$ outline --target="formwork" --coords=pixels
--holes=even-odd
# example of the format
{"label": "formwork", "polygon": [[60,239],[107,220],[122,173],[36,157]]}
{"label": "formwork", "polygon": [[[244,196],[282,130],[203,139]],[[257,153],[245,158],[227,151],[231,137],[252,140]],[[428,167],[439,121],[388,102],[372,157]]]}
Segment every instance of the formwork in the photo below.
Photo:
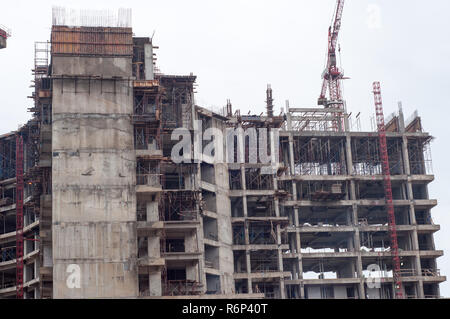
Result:
{"label": "formwork", "polygon": [[52,45],[51,52],[52,55],[62,55],[97,56],[102,56],[106,57],[113,56],[127,56],[131,57],[133,54],[133,47],[132,28],[77,27],[52,26],[51,41]]}

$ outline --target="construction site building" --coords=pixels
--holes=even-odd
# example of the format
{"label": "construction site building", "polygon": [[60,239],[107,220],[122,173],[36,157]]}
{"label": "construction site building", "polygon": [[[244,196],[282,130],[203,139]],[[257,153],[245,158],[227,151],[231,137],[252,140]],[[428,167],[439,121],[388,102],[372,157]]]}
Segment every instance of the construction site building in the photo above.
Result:
{"label": "construction site building", "polygon": [[[50,42],[36,43],[35,55],[32,119],[17,131],[0,136],[0,298],[15,298],[20,284],[25,298],[267,298],[298,299],[332,298],[355,299],[395,297],[387,213],[377,132],[352,131],[346,111],[330,108],[292,108],[287,103],[285,112],[274,116],[272,90],[267,88],[267,115],[241,115],[228,104],[225,112],[218,114],[195,104],[194,96],[196,76],[165,75],[155,67],[153,39],[134,37],[130,26],[84,26],[70,27],[54,18]],[[423,131],[420,117],[416,114],[406,122],[401,110],[387,120],[386,131],[401,263],[402,292],[406,298],[440,298],[439,284],[447,279],[438,272],[436,259],[444,254],[435,247],[433,234],[441,228],[432,221],[431,210],[438,202],[429,198],[428,185],[434,180],[429,153],[430,135]],[[236,161],[220,162],[203,155],[190,163],[176,163],[171,153],[178,141],[171,138],[176,129],[182,127],[191,133],[194,140],[196,132],[216,128],[226,135],[227,129],[242,129],[232,146]],[[23,140],[23,242],[23,256],[16,258],[16,191],[16,138],[19,134]],[[248,128],[277,130],[261,143],[249,145]],[[276,165],[250,162],[249,158],[262,147],[263,142],[273,160],[277,153]],[[335,130],[336,117],[346,122],[343,130]],[[23,282],[18,283],[17,268],[23,267]],[[197,141],[204,147],[208,141]]]}

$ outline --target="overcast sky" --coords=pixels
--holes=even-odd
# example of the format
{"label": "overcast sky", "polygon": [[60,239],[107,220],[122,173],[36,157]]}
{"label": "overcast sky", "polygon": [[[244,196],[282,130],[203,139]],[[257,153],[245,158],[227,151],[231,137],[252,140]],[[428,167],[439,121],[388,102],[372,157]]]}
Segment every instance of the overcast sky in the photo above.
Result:
{"label": "overcast sky", "polygon": [[[159,68],[166,74],[188,74],[192,72],[198,76],[198,93],[195,98],[198,105],[217,108],[225,105],[227,98],[231,99],[234,108],[246,113],[250,110],[258,114],[264,111],[265,91],[268,82],[272,85],[277,113],[288,99],[292,107],[315,107],[321,85],[321,75],[326,60],[327,34],[336,0],[280,0],[276,1],[250,0],[202,1],[198,0],[150,1],[77,1],[77,7],[97,9],[127,7],[133,8],[133,30],[136,36],[151,36],[155,30],[154,44],[161,46],[157,51]],[[402,101],[406,118],[418,108],[425,129],[437,138],[432,145],[433,165],[437,180],[430,185],[430,197],[438,200],[438,206],[432,210],[435,222],[443,228],[435,236],[437,249],[444,250],[445,256],[438,259],[438,266],[444,275],[450,276],[450,222],[449,211],[450,151],[448,142],[450,127],[449,105],[450,73],[450,44],[448,32],[450,28],[450,2],[446,0],[421,1],[417,0],[346,0],[340,40],[342,51],[342,64],[346,75],[352,79],[345,81],[344,92],[348,110],[354,114],[361,112],[363,129],[370,130],[370,117],[375,113],[371,85],[376,80],[381,82],[386,115],[397,110],[397,102]],[[49,40],[51,25],[51,8],[54,4],[74,8],[74,1],[15,1],[2,1],[0,12],[0,23],[12,29],[12,38],[8,40],[8,48],[0,51],[0,134],[14,130],[30,118],[27,108],[32,106],[30,83],[34,54],[34,42]],[[441,294],[450,298],[450,282],[441,285]]]}

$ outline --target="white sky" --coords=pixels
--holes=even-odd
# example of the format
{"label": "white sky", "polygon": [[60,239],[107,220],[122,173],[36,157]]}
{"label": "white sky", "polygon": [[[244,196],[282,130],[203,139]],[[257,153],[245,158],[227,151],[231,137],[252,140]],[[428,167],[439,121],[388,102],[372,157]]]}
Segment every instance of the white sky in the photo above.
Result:
{"label": "white sky", "polygon": [[[188,74],[192,72],[198,76],[198,93],[195,98],[198,105],[218,108],[224,106],[227,98],[245,114],[249,109],[258,114],[264,111],[265,91],[267,83],[272,84],[277,113],[288,98],[292,107],[314,107],[319,94],[327,44],[327,33],[336,0],[282,0],[276,1],[254,0],[231,0],[213,1],[209,0],[135,1],[83,1],[77,1],[77,7],[97,9],[127,7],[133,8],[133,28],[136,36],[151,36],[155,29],[154,43],[161,47],[157,51],[159,68],[166,74]],[[397,110],[397,102],[402,101],[406,118],[417,108],[422,117],[424,128],[437,138],[432,144],[433,164],[436,181],[431,184],[429,197],[438,199],[439,205],[433,210],[434,220],[443,229],[435,235],[437,249],[445,250],[445,256],[438,259],[438,266],[444,275],[450,276],[450,245],[449,238],[450,218],[446,208],[450,206],[450,198],[446,180],[450,181],[449,145],[447,141],[450,119],[448,108],[450,42],[448,37],[450,2],[446,0],[421,1],[417,0],[346,0],[341,35],[342,61],[345,72],[351,79],[345,82],[345,96],[349,112],[362,113],[363,129],[370,130],[370,117],[375,113],[371,87],[373,80],[381,81],[386,115]],[[8,42],[8,48],[0,51],[0,134],[15,130],[19,124],[24,124],[30,117],[26,110],[32,106],[30,83],[34,54],[34,41],[48,41],[50,34],[52,5],[74,7],[74,1],[16,1],[3,1],[0,10],[0,23],[12,29],[13,36]],[[450,298],[450,282],[441,285],[441,294]]]}

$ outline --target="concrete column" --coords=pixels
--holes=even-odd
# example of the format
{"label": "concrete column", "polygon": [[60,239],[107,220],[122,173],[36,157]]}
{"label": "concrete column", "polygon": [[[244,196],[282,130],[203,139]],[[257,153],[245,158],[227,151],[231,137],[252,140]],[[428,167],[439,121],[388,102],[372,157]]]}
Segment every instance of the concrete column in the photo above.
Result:
{"label": "concrete column", "polygon": [[251,269],[250,250],[246,249],[246,260],[247,274],[249,277],[247,281],[248,287],[248,291],[249,293],[253,293],[252,283],[252,279],[250,278],[251,270]]}
{"label": "concrete column", "polygon": [[196,232],[192,232],[185,235],[185,251],[190,253],[195,252],[196,252],[200,249],[198,249],[198,244],[196,238]]}
{"label": "concrete column", "polygon": [[152,222],[159,221],[159,213],[158,202],[154,201],[151,201],[146,203],[146,210],[147,220],[148,222]]}
{"label": "concrete column", "polygon": [[398,110],[399,108],[398,114],[399,132],[401,132],[401,133],[405,132],[405,127],[404,114],[402,108],[402,102],[398,102]]}
{"label": "concrete column", "polygon": [[[303,270],[301,250],[301,235],[299,229],[299,212],[298,208],[294,208],[294,221],[296,228],[295,238],[296,242],[296,252],[298,257],[297,262],[297,270],[298,268],[297,278],[302,282],[303,278]],[[289,157],[290,169],[289,171],[291,176],[295,175],[294,147],[294,140],[292,130],[292,120],[288,101],[286,101],[287,119],[287,128],[289,132]],[[297,201],[297,187],[296,182],[292,179],[292,197],[293,201]],[[304,287],[303,283],[299,285],[300,298],[304,298]]]}
{"label": "concrete column", "polygon": [[280,216],[279,200],[278,199],[274,199],[274,205],[275,215],[276,217],[280,217]]}
{"label": "concrete column", "polygon": [[[356,266],[357,275],[360,280],[358,287],[358,293],[361,299],[365,299],[364,279],[363,276],[362,262],[360,242],[360,238],[358,218],[358,206],[356,202],[356,187],[354,179],[350,181],[350,193],[349,199],[353,202],[352,207],[351,215],[352,215],[353,224],[355,228],[354,233],[354,249],[357,255]],[[346,159],[348,175],[356,176],[353,170],[353,164],[351,146],[351,137],[348,133],[346,136]]]}
{"label": "concrete column", "polygon": [[[249,277],[250,275],[251,271],[250,252],[249,247],[250,243],[249,234],[249,223],[247,219],[245,219],[244,224],[245,246],[246,244],[246,263],[247,273]],[[243,197],[244,217],[248,217],[247,207],[247,203],[246,196]],[[251,281],[250,277],[248,280],[248,285],[249,293],[252,293]]]}
{"label": "concrete column", "polygon": [[162,294],[161,271],[157,270],[159,271],[151,271],[149,274],[149,288],[150,296],[162,296]]}
{"label": "concrete column", "polygon": [[194,272],[197,271],[197,277],[199,282],[203,285],[202,288],[202,293],[206,293],[207,289],[207,285],[206,274],[204,270],[205,268],[205,251],[203,241],[204,241],[203,232],[203,221],[200,217],[201,220],[200,227],[195,230],[196,237],[195,240],[197,244],[196,248],[201,255],[202,256],[194,266]]}
{"label": "concrete column", "polygon": [[[155,270],[157,271],[150,270],[149,275],[149,284],[150,296],[162,296],[161,270]],[[159,235],[154,237],[147,237],[148,243],[148,258],[160,258],[160,239]]]}
{"label": "concrete column", "polygon": [[[186,264],[186,279],[188,280],[197,281],[201,281],[200,277],[199,279],[199,274],[197,266],[196,267],[197,263],[193,263],[195,264]],[[206,286],[204,290],[206,291]]]}
{"label": "concrete column", "polygon": [[353,165],[351,147],[351,137],[348,133],[346,136],[346,155],[347,173],[349,175],[354,175],[353,170]]}
{"label": "concrete column", "polygon": [[[150,296],[162,296],[162,287],[161,270],[149,270],[149,288]],[[150,236],[147,238],[148,248],[148,258],[161,258],[160,247],[160,237],[157,233],[155,236]],[[158,203],[151,201],[146,203],[146,216],[148,222],[152,222],[159,221]]]}
{"label": "concrete column", "polygon": [[144,44],[145,66],[145,79],[148,80],[154,80],[154,74],[153,55],[153,47],[151,43],[148,43]]}
{"label": "concrete column", "polygon": [[290,175],[293,176],[295,175],[295,170],[294,151],[294,146],[293,135],[291,131],[289,134],[289,151],[290,169]]}
{"label": "concrete column", "polygon": [[[281,229],[279,223],[276,227],[277,240],[278,248],[277,252],[278,254],[278,267],[280,272],[284,271],[283,259],[281,247]],[[284,278],[283,274],[280,278],[280,291],[281,299],[285,299],[286,298],[285,289]]]}
{"label": "concrete column", "polygon": [[[408,177],[408,180],[406,185],[407,195],[410,202],[409,211],[409,218],[412,225],[417,225],[417,223],[415,214],[414,199],[411,178],[411,173],[410,168],[408,148],[408,141],[405,135],[402,138],[402,150],[403,164],[405,172]],[[414,251],[418,252],[419,250],[418,236],[417,229],[414,229],[411,234],[412,247]],[[422,273],[419,253],[416,252],[415,261],[415,267],[419,277]],[[418,293],[418,298],[424,298],[423,281],[419,280],[417,285]],[[403,114],[401,111],[399,121],[403,123],[402,132],[404,132],[404,123]]]}
{"label": "concrete column", "polygon": [[[418,297],[422,299],[426,296],[424,296],[423,284],[423,280],[421,279],[419,279],[417,287],[418,291]],[[422,275],[422,271],[421,267],[419,254],[418,253],[415,259],[416,265],[416,266],[418,273],[419,277],[420,276]]]}

